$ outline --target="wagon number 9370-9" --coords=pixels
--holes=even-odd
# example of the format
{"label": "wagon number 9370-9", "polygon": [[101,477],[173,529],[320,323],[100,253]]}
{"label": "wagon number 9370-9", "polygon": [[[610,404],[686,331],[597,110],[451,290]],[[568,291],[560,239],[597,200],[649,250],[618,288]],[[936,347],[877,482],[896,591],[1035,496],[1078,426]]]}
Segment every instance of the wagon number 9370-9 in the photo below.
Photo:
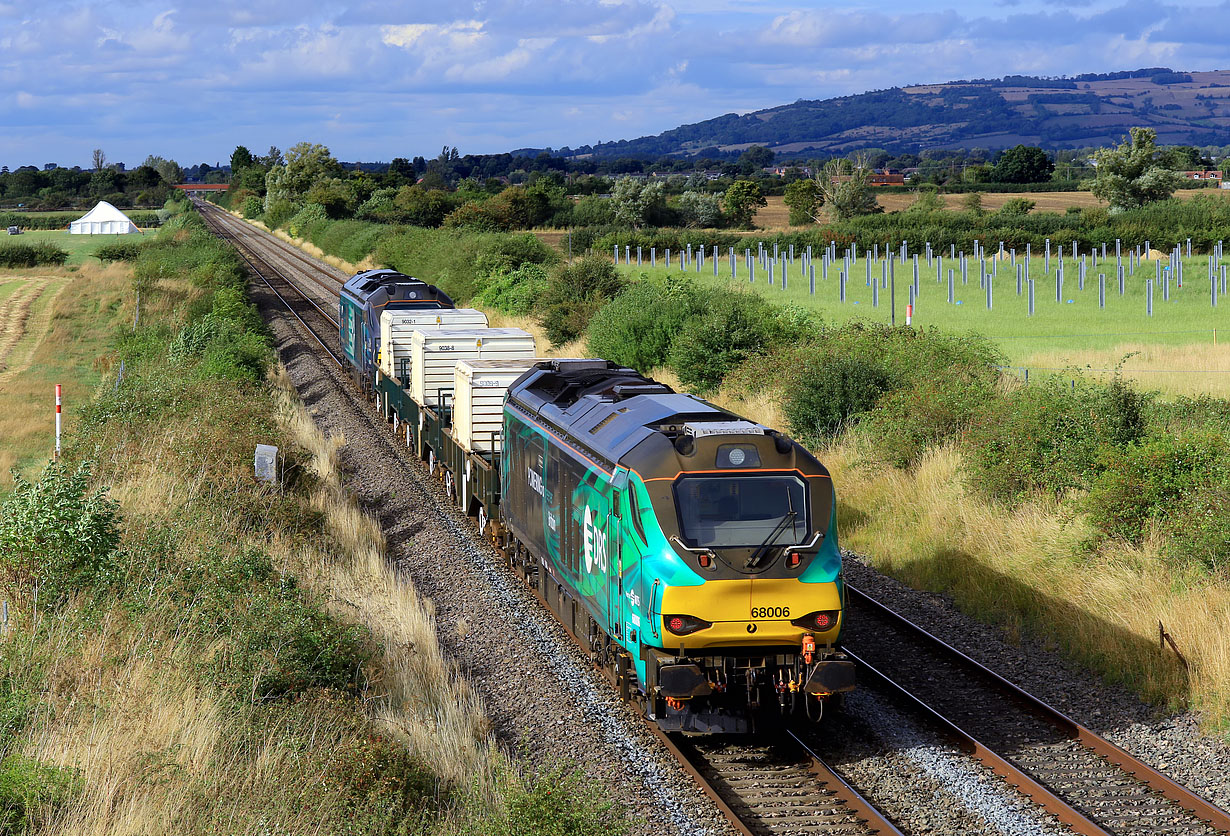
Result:
{"label": "wagon number 9370-9", "polygon": [[789,607],[777,607],[768,606],[764,607],[751,607],[751,618],[787,618],[791,615]]}

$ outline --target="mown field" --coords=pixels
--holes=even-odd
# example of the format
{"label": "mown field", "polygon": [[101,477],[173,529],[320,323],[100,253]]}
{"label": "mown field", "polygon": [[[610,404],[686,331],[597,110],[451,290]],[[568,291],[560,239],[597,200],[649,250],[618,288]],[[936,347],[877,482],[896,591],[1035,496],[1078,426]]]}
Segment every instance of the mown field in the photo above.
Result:
{"label": "mown field", "polygon": [[107,371],[106,348],[119,321],[131,321],[133,303],[130,280],[118,269],[94,267],[0,272],[0,439],[0,491],[12,483],[11,467],[28,477],[41,469],[53,452],[54,426],[54,385],[62,383],[65,403],[63,415],[66,431],[71,431],[83,406],[91,399],[103,374]]}

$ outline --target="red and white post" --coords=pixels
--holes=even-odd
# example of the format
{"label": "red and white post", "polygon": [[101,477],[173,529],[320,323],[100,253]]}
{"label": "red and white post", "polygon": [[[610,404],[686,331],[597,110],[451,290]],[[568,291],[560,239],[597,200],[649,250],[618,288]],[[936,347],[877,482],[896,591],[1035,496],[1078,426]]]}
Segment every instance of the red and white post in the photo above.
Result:
{"label": "red and white post", "polygon": [[906,311],[906,318],[905,322],[906,326],[910,326],[912,322],[913,305],[908,303]]}
{"label": "red and white post", "polygon": [[55,458],[58,460],[61,450],[61,431],[62,393],[62,389],[61,384],[55,384]]}

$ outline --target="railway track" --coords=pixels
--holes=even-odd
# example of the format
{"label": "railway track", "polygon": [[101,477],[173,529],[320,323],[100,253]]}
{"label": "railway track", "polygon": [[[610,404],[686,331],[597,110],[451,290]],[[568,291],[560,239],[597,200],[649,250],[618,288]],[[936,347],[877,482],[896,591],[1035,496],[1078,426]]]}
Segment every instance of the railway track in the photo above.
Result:
{"label": "railway track", "polygon": [[851,585],[846,586],[852,626],[845,638],[845,649],[859,665],[860,683],[880,688],[939,727],[958,746],[1044,808],[1074,832],[1091,836],[1202,836],[1230,832],[1230,815],[1186,788],[934,636]]}
{"label": "railway track", "polygon": [[[1230,832],[1230,815],[1020,689],[855,588],[847,584],[853,615],[847,649],[860,665],[860,679],[904,703],[970,755],[1043,808],[1073,832],[1091,836],[1205,836]],[[690,738],[662,733],[651,723],[650,728],[741,834],[901,834],[894,824],[813,750],[807,737],[787,730],[770,741],[759,739]],[[336,364],[341,362],[329,347],[338,323],[291,275],[336,294],[343,279],[308,256],[292,257],[293,247],[213,208],[201,212],[211,230],[234,244],[246,263]]]}

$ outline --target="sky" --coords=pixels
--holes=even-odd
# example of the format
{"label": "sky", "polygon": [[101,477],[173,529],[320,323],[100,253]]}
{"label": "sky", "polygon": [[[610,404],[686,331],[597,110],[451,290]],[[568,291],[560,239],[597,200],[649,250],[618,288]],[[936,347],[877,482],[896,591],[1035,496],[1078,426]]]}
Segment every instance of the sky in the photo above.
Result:
{"label": "sky", "polygon": [[1052,75],[1164,66],[1185,71],[1230,67],[1224,35],[1230,28],[1230,1],[1200,5],[1149,0],[879,0],[851,5],[745,0],[411,0],[256,0],[69,2],[62,0],[0,0],[0,165],[90,165],[92,148],[103,148],[109,160],[136,165],[151,153],[187,164],[225,162],[238,143],[257,153],[302,141],[323,142],[341,160],[386,161],[395,157],[436,156],[446,144],[466,153],[496,153],[522,147],[575,146],[647,135],[718,115],[907,84],[1018,73]]}

